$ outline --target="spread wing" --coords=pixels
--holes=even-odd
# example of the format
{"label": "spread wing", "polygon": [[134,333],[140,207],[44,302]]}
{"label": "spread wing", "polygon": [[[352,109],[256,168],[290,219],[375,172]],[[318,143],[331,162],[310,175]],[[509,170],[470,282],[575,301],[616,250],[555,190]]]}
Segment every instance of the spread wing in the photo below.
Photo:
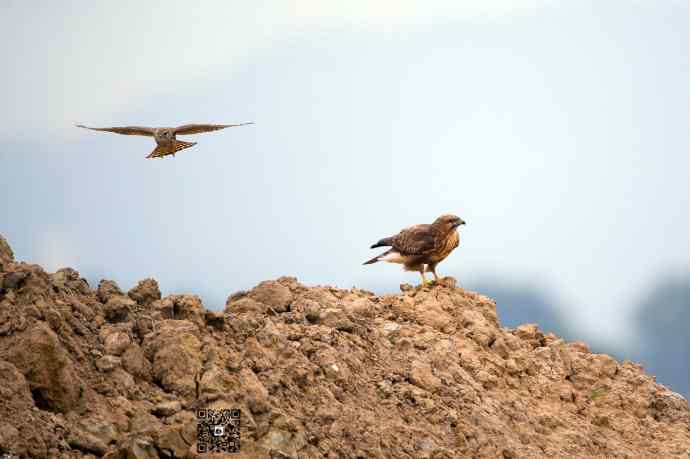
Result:
{"label": "spread wing", "polygon": [[420,224],[403,230],[392,238],[392,246],[401,253],[407,255],[423,255],[433,250],[435,246],[434,238],[429,224]]}
{"label": "spread wing", "polygon": [[154,136],[154,128],[133,126],[121,127],[100,128],[96,128],[79,125],[75,126],[96,131],[100,131],[111,132],[119,134],[127,135]]}
{"label": "spread wing", "polygon": [[252,121],[247,123],[231,124],[226,125],[214,124],[190,124],[179,126],[174,129],[174,133],[177,135],[184,135],[195,134],[214,131],[227,128],[247,125],[254,124]]}

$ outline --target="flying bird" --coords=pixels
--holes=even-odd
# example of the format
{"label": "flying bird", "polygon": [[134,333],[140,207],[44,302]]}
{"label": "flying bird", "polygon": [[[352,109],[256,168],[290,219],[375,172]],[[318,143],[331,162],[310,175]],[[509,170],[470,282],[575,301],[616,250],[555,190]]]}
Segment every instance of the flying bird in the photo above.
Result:
{"label": "flying bird", "polygon": [[159,128],[132,126],[103,128],[96,128],[79,125],[75,125],[78,127],[98,131],[111,132],[126,135],[136,135],[153,137],[156,142],[157,146],[146,158],[158,158],[173,155],[182,150],[196,145],[196,142],[188,142],[177,140],[176,135],[188,135],[214,131],[227,128],[254,124],[252,121],[247,123],[221,125],[217,124],[188,124],[172,128]]}
{"label": "flying bird", "polygon": [[404,229],[394,236],[383,238],[369,248],[386,247],[391,247],[389,250],[365,262],[365,265],[382,261],[393,263],[403,264],[405,271],[419,271],[422,277],[422,283],[426,285],[425,270],[433,273],[435,281],[439,280],[435,267],[448,256],[459,244],[459,235],[456,228],[466,223],[462,219],[454,215],[442,215],[430,224],[420,224]]}

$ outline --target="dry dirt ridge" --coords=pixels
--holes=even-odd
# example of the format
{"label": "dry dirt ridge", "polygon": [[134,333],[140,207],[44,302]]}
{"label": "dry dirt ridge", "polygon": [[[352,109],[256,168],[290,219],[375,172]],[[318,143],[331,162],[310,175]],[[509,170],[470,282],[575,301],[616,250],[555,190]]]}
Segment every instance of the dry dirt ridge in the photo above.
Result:
{"label": "dry dirt ridge", "polygon": [[326,286],[306,287],[289,277],[263,282],[251,290],[230,295],[223,313],[207,311],[195,295],[173,295],[162,298],[155,280],[145,279],[125,294],[113,281],[102,280],[95,291],[70,267],[50,274],[37,265],[14,261],[10,247],[0,235],[0,452],[22,457],[88,457],[129,458],[214,457],[196,454],[196,408],[240,408],[242,414],[241,453],[214,456],[238,458],[393,458],[690,457],[690,413],[686,399],[655,382],[639,365],[590,352],[583,342],[568,343],[529,324],[512,329],[501,328],[492,299],[457,287],[449,277],[439,285],[415,289],[403,285],[401,295],[378,296],[359,289],[344,290]]}

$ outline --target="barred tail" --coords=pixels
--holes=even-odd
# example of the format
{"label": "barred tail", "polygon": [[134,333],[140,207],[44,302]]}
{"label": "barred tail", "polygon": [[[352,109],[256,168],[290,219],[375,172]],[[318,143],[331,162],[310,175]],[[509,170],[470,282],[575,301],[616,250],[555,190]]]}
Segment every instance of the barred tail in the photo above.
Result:
{"label": "barred tail", "polygon": [[174,155],[178,152],[187,148],[193,147],[197,142],[189,142],[178,140],[176,139],[174,144],[171,146],[162,146],[158,145],[146,158],[154,158],[163,157],[169,155]]}
{"label": "barred tail", "polygon": [[380,259],[381,255],[379,255],[363,263],[363,265],[372,264],[378,262]]}

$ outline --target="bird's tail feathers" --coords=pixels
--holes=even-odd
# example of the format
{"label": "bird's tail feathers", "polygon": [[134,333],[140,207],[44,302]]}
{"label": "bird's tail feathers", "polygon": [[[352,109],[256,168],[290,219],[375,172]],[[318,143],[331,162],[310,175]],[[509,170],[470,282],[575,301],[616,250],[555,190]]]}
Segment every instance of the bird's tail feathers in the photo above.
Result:
{"label": "bird's tail feathers", "polygon": [[396,252],[392,249],[390,249],[385,252],[384,252],[373,258],[363,263],[363,265],[372,264],[386,259],[386,256],[390,255],[391,253]]}
{"label": "bird's tail feathers", "polygon": [[374,248],[380,247],[391,246],[391,239],[389,236],[388,238],[384,238],[380,240],[376,243],[369,247],[373,249]]}
{"label": "bird's tail feathers", "polygon": [[375,263],[379,261],[381,256],[379,255],[363,263],[363,265],[366,265]]}
{"label": "bird's tail feathers", "polygon": [[173,155],[181,150],[189,148],[197,144],[194,142],[187,142],[176,139],[174,149],[167,146],[162,146],[158,145],[146,158],[152,158],[163,157],[169,155]]}

